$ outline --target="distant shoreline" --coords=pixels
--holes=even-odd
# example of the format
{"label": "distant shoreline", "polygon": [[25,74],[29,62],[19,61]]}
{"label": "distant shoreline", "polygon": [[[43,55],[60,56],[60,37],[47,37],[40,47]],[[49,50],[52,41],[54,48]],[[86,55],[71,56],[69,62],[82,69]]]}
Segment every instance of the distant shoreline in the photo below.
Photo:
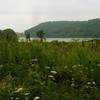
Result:
{"label": "distant shoreline", "polygon": [[[46,41],[49,42],[55,41],[64,42],[70,42],[75,40],[82,41],[86,41],[96,39],[100,39],[100,38],[46,38]],[[25,37],[21,37],[20,39],[19,37],[19,41],[25,41],[26,40]],[[30,39],[33,40],[39,40],[39,38],[35,37],[37,38],[34,37]]]}

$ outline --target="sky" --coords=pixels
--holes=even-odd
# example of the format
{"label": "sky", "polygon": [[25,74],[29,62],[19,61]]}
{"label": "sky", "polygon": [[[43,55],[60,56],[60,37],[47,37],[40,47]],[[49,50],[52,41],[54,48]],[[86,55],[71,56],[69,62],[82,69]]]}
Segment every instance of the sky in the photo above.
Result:
{"label": "sky", "polygon": [[32,27],[39,24],[40,23],[48,21],[69,21],[86,20],[91,19],[100,18],[100,0],[0,0],[0,29],[11,28],[18,32],[23,32],[27,29],[31,28]]}

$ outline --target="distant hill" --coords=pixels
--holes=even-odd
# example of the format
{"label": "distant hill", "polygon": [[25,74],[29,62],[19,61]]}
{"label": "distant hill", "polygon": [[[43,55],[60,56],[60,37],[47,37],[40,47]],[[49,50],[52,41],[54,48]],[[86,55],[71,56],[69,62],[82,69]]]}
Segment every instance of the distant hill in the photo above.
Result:
{"label": "distant hill", "polygon": [[92,19],[94,20],[82,21],[54,21],[42,23],[36,26],[25,31],[26,32],[30,32],[32,37],[36,37],[36,33],[38,30],[42,30],[47,34],[44,36],[49,37],[59,37],[57,38],[62,37],[100,37],[100,19]]}

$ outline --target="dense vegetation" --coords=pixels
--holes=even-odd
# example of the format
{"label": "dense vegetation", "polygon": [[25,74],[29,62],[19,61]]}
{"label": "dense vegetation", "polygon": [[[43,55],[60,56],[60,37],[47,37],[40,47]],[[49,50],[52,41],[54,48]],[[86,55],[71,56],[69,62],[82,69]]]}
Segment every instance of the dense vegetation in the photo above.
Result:
{"label": "dense vegetation", "polygon": [[46,32],[46,37],[100,37],[100,19],[92,19],[94,20],[82,21],[60,21],[48,22],[42,23],[32,28],[25,31],[26,32],[30,32],[32,37],[36,37],[36,32],[40,30],[44,30],[45,34]]}
{"label": "dense vegetation", "polygon": [[100,100],[100,48],[100,40],[93,40],[85,42],[79,42],[75,41],[67,43],[66,42],[62,42],[54,41],[50,43],[46,42],[33,41],[19,42],[9,42],[6,40],[0,40],[0,100]]}

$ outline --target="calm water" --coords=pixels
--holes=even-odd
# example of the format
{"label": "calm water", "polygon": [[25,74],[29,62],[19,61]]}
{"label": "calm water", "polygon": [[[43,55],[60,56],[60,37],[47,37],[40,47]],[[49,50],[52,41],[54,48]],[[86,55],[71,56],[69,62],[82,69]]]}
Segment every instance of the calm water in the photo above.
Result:
{"label": "calm water", "polygon": [[[93,39],[100,39],[100,38],[46,38],[47,43],[48,42],[57,41],[63,42],[62,41],[66,42],[77,41],[83,41],[84,40],[85,41]],[[22,37],[18,40],[21,41],[25,41],[25,39],[26,38]],[[38,40],[38,38],[31,38],[31,40]]]}
{"label": "calm water", "polygon": [[55,41],[61,41],[62,43],[62,41],[66,42],[75,41],[80,41],[85,40],[86,41],[92,39],[90,38],[48,38],[46,39],[48,42]]}

